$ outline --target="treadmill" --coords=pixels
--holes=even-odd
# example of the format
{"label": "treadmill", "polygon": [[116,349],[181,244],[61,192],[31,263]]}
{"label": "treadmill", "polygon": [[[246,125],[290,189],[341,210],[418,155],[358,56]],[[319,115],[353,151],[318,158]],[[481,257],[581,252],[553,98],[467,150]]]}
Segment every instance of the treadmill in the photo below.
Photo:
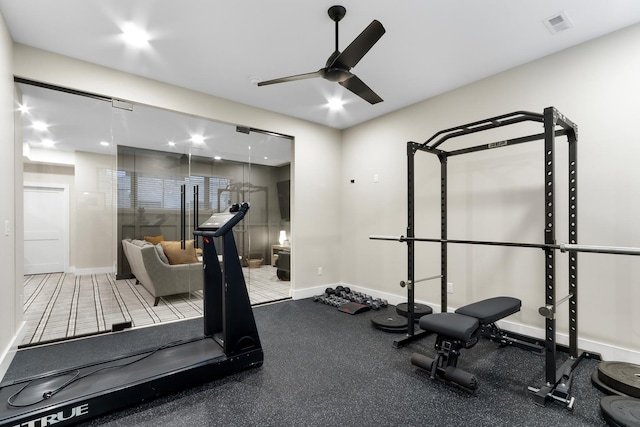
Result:
{"label": "treadmill", "polygon": [[[204,333],[202,337],[166,345],[109,360],[0,384],[0,426],[22,426],[37,427],[53,425],[60,426],[70,425],[160,396],[217,379],[247,369],[262,366],[263,353],[232,230],[244,217],[249,209],[248,203],[232,206],[228,213],[216,213],[196,229],[193,234],[202,238],[203,246],[204,301]],[[216,249],[216,241],[221,249],[221,258]]]}

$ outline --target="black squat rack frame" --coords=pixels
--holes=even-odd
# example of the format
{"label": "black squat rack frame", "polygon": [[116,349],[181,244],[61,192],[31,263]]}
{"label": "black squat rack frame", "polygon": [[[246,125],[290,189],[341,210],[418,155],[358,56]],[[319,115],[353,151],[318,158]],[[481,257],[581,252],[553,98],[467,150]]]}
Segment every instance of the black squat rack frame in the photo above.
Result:
{"label": "black squat rack frame", "polygon": [[[578,243],[578,202],[577,125],[553,107],[544,108],[543,114],[521,111],[495,117],[440,131],[423,143],[407,142],[408,170],[408,222],[406,239],[408,258],[408,282],[414,284],[415,253],[414,248],[416,241],[430,241],[441,242],[441,312],[447,312],[447,249],[449,243],[474,244],[538,248],[543,250],[545,255],[545,323],[545,384],[541,387],[528,387],[535,395],[536,403],[544,406],[549,400],[556,400],[572,406],[572,399],[569,395],[571,384],[571,373],[582,357],[578,348],[578,251],[569,250],[569,293],[568,297],[569,317],[569,358],[558,370],[556,366],[556,326],[555,307],[566,299],[556,300],[556,249],[565,249],[556,244],[555,185],[555,137],[566,136],[568,143],[568,169],[569,173],[568,206],[569,247]],[[447,240],[447,164],[450,157],[524,143],[544,140],[544,169],[545,209],[544,244],[451,240]],[[415,154],[421,151],[436,155],[441,164],[441,239],[419,239],[414,236],[415,214],[414,210],[415,190]],[[442,147],[447,140],[523,122],[538,122],[543,124],[544,132],[511,139],[492,142],[467,148],[445,151]],[[408,286],[408,306],[415,304],[414,286]],[[411,339],[414,334],[414,324],[410,318],[407,338]]]}

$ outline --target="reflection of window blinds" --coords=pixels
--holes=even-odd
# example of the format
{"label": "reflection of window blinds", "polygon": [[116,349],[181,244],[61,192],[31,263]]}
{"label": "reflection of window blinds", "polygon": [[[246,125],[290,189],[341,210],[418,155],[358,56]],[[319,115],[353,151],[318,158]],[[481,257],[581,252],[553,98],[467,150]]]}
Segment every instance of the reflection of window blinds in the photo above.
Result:
{"label": "reflection of window blinds", "polygon": [[117,186],[118,208],[129,208],[133,207],[133,196],[131,175],[125,171],[117,171]]}
{"label": "reflection of window blinds", "polygon": [[230,206],[230,202],[229,197],[221,197],[220,202],[220,206],[218,206],[218,189],[225,189],[230,187],[231,180],[227,178],[209,177],[209,190],[208,192],[210,209],[215,212],[221,212],[225,210]]}
{"label": "reflection of window blinds", "polygon": [[[153,174],[143,173],[135,173],[135,182],[134,207],[143,207],[149,209],[168,209],[173,210],[180,209],[180,193],[181,185],[185,183],[184,180],[171,177],[165,177]],[[188,194],[186,200],[190,200]]]}
{"label": "reflection of window blinds", "polygon": [[193,189],[194,185],[199,185],[199,204],[201,209],[209,209],[215,212],[225,210],[229,205],[228,200],[221,200],[221,206],[218,208],[218,188],[228,188],[231,179],[216,177],[190,176],[187,181],[173,177],[165,177],[155,174],[140,172],[135,173],[124,171],[118,171],[118,208],[134,208],[143,207],[147,209],[161,209],[176,210],[180,208],[180,186],[186,183],[186,200],[189,208],[193,199]]}

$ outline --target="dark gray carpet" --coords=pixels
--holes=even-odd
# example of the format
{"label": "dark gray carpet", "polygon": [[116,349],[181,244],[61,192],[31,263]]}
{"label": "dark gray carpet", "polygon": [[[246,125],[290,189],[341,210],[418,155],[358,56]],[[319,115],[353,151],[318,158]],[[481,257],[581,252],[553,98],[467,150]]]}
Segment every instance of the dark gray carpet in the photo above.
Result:
{"label": "dark gray carpet", "polygon": [[[476,396],[428,378],[427,374],[411,365],[409,359],[414,350],[432,355],[434,337],[427,337],[404,348],[394,349],[391,344],[396,335],[373,329],[369,319],[380,312],[372,311],[352,316],[308,299],[258,307],[254,310],[265,354],[264,366],[151,401],[94,420],[84,425],[137,426],[323,426],[334,425],[357,426],[415,426],[438,425],[503,426],[591,426],[606,425],[599,411],[599,401],[604,394],[591,386],[590,377],[598,362],[586,359],[576,368],[573,393],[577,400],[573,413],[553,402],[544,408],[535,405],[527,386],[541,386],[544,378],[544,361],[542,356],[515,348],[500,348],[494,343],[483,340],[473,348],[464,351],[458,366],[477,375],[480,385]],[[19,351],[4,380],[23,377],[26,373],[45,372],[73,366],[202,334],[201,320],[188,321],[52,346]]]}

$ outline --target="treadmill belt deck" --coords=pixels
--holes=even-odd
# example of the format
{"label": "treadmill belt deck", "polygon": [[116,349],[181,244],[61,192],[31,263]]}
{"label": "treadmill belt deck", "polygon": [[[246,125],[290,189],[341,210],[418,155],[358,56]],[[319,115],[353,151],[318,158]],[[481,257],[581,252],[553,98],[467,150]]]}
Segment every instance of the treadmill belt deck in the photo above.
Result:
{"label": "treadmill belt deck", "polygon": [[[147,389],[153,390],[153,380],[169,377],[190,370],[220,364],[227,360],[222,348],[213,338],[209,337],[162,347],[130,355],[113,360],[47,374],[23,380],[19,380],[0,385],[0,426],[10,421],[14,417],[27,411],[35,414],[44,409],[48,412],[53,407],[73,405],[115,391],[145,385]],[[67,382],[70,383],[53,394],[50,398],[44,398],[43,394],[57,390]],[[156,390],[153,394],[159,394],[164,390]],[[8,405],[9,399],[17,406]],[[64,416],[70,415],[68,410]]]}

